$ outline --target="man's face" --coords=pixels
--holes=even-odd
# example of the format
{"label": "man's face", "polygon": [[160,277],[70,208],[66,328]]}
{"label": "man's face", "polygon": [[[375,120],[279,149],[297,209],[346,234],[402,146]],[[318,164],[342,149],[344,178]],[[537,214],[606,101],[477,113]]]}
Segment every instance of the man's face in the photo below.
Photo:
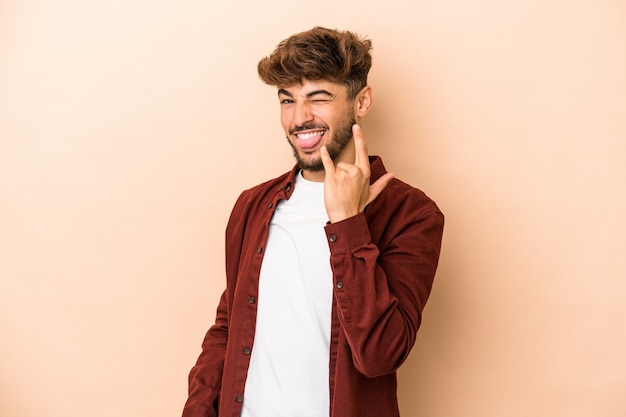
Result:
{"label": "man's face", "polygon": [[333,160],[341,159],[343,152],[352,139],[352,126],[355,122],[354,109],[354,101],[347,98],[347,88],[342,85],[328,81],[307,81],[300,85],[279,88],[278,92],[281,108],[281,122],[300,168],[311,173],[323,171],[320,150],[324,144],[327,148]]}

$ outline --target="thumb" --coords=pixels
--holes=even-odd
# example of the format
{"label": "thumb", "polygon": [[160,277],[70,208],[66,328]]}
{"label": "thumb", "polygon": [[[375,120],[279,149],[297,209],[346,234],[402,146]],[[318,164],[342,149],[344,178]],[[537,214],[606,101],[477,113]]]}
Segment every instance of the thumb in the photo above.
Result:
{"label": "thumb", "polygon": [[387,186],[394,177],[395,175],[392,173],[386,173],[372,184],[369,189],[369,195],[366,204],[367,205],[376,199],[378,196]]}

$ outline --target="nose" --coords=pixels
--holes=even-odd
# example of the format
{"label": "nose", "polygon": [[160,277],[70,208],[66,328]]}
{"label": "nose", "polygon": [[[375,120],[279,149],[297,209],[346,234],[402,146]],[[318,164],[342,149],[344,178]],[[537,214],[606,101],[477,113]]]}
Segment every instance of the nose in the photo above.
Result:
{"label": "nose", "polygon": [[305,100],[301,100],[303,101],[296,102],[294,108],[294,124],[297,126],[302,126],[313,119],[313,113],[309,102]]}

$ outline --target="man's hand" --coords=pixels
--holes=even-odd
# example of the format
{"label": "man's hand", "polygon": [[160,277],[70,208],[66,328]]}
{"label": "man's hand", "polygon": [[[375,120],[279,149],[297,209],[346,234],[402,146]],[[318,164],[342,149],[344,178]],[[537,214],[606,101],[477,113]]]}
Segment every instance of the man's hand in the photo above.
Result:
{"label": "man's hand", "polygon": [[367,149],[360,126],[355,124],[352,129],[355,147],[355,160],[354,164],[339,162],[335,165],[326,148],[322,146],[321,157],[325,169],[324,192],[325,205],[330,222],[334,223],[348,218],[362,212],[368,204],[374,201],[395,175],[387,173],[370,185],[370,167]]}

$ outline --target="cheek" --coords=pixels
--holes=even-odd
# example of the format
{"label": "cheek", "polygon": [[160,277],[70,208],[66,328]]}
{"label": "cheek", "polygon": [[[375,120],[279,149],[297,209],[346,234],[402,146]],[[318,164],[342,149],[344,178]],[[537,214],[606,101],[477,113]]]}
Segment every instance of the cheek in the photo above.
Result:
{"label": "cheek", "polygon": [[288,113],[289,112],[283,111],[281,110],[280,118],[281,124],[283,128],[286,132],[288,132],[290,128],[290,124],[291,118]]}

